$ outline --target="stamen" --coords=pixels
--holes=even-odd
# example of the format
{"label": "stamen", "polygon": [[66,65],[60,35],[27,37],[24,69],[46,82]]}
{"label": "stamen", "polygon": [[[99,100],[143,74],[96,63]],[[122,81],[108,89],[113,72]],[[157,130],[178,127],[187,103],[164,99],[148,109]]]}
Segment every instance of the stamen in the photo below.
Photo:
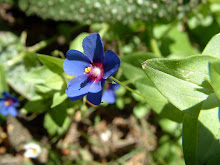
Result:
{"label": "stamen", "polygon": [[92,79],[90,80],[97,81],[98,81],[102,78],[103,74],[103,67],[102,63],[93,63],[92,66],[85,69],[85,73],[84,74],[88,73],[88,76]]}
{"label": "stamen", "polygon": [[33,148],[32,149],[33,153],[37,154],[35,153],[37,153],[37,149]]}
{"label": "stamen", "polygon": [[5,106],[9,106],[10,105],[10,101],[6,101],[4,102]]}
{"label": "stamen", "polygon": [[6,105],[4,106],[9,106],[14,104],[14,101],[11,99],[6,99],[4,103]]}
{"label": "stamen", "polygon": [[85,71],[84,74],[89,73],[91,71],[91,67],[87,67],[86,69],[85,67]]}

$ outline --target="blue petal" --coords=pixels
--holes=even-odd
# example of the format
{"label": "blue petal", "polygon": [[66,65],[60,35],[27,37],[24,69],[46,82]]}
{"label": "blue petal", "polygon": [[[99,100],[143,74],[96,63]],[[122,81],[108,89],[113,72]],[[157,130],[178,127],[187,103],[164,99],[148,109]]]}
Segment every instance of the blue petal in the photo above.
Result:
{"label": "blue petal", "polygon": [[90,88],[89,91],[89,92],[94,93],[100,92],[103,88],[105,81],[106,80],[102,79],[96,82],[93,82],[93,83]]}
{"label": "blue petal", "polygon": [[8,108],[6,106],[2,106],[0,110],[0,112],[3,116],[7,116],[8,114]]}
{"label": "blue petal", "polygon": [[85,68],[89,67],[90,66],[90,62],[89,58],[82,53],[76,50],[69,50],[66,55],[67,55],[66,59],[64,61],[63,66],[64,72],[70,75],[75,76],[79,76],[84,74],[85,70]]}
{"label": "blue petal", "polygon": [[16,115],[17,117],[17,111],[15,107],[13,106],[9,106],[8,109],[8,114],[10,114],[10,115],[15,117]]}
{"label": "blue petal", "polygon": [[4,104],[5,100],[1,99],[0,102],[0,110],[2,106],[6,106]]}
{"label": "blue petal", "polygon": [[93,104],[95,105],[99,105],[101,102],[103,87],[105,83],[105,81],[106,80],[102,79],[98,82],[93,83],[91,87],[90,88],[89,92],[87,96],[87,100]]}
{"label": "blue petal", "polygon": [[104,73],[103,78],[106,79],[112,75],[117,71],[120,66],[120,59],[118,57],[113,51],[109,50],[107,51],[106,52],[104,58],[103,64],[104,66]]}
{"label": "blue petal", "polygon": [[110,89],[106,90],[105,90],[102,97],[102,101],[106,101],[110,104],[114,104],[116,100],[116,95],[114,91]]}
{"label": "blue petal", "polygon": [[6,98],[11,98],[11,95],[7,92],[6,91],[2,93],[3,97]]}
{"label": "blue petal", "polygon": [[19,104],[19,100],[15,97],[11,97],[11,99],[12,99],[14,103],[13,102],[13,106],[17,107]]}
{"label": "blue petal", "polygon": [[102,89],[100,92],[96,93],[88,93],[87,96],[87,100],[91,103],[95,105],[99,105],[101,103],[102,93]]}
{"label": "blue petal", "polygon": [[103,43],[99,34],[97,33],[93,33],[83,39],[83,48],[86,55],[93,63],[97,62],[102,63],[104,55],[104,52]]}
{"label": "blue petal", "polygon": [[88,93],[89,89],[93,82],[94,81],[91,81],[89,77],[86,74],[82,76],[77,76],[79,77],[75,78],[72,79],[68,82],[66,91],[65,91],[69,98],[73,101],[80,99]]}

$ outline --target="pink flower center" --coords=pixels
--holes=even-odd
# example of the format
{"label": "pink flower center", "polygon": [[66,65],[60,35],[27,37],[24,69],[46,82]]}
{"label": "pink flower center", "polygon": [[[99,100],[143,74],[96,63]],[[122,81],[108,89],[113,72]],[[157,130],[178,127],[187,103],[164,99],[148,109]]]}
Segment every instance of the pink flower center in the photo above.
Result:
{"label": "pink flower center", "polygon": [[5,103],[4,101],[5,106],[9,106],[14,104],[14,101],[11,99],[6,99]]}
{"label": "pink flower center", "polygon": [[94,81],[98,81],[102,78],[103,74],[103,67],[102,63],[93,63],[92,66],[85,68],[85,74],[88,73],[88,76]]}

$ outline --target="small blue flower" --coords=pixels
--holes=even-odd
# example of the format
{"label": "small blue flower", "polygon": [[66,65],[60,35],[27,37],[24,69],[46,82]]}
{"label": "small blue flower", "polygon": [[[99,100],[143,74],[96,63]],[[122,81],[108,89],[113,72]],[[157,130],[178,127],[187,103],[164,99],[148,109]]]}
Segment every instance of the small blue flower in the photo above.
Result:
{"label": "small blue flower", "polygon": [[101,102],[103,88],[106,79],[113,75],[118,69],[120,65],[120,60],[116,54],[112,50],[107,50],[104,55],[104,50],[102,41],[100,35],[96,33],[92,33],[84,39],[82,44],[85,54],[82,53],[76,50],[69,50],[66,55],[66,59],[64,61],[63,66],[64,72],[72,76],[76,76],[77,77],[70,80],[67,85],[66,93],[71,100],[74,101],[80,99],[87,94],[87,100],[93,104],[96,105],[100,104]]}
{"label": "small blue flower", "polygon": [[3,92],[2,94],[3,98],[0,98],[0,113],[4,116],[10,115],[13,116],[17,116],[17,111],[16,107],[18,106],[19,102],[17,98],[12,96],[7,92]]}
{"label": "small blue flower", "polygon": [[102,101],[106,101],[110,104],[114,104],[116,101],[116,95],[115,90],[119,89],[120,87],[120,85],[119,84],[107,83],[107,87],[103,94],[102,99]]}

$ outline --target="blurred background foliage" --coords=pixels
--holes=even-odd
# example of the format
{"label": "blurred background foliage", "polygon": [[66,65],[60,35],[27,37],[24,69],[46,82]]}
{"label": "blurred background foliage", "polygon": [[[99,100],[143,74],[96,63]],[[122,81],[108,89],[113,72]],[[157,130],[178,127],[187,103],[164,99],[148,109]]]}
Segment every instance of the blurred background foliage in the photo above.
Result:
{"label": "blurred background foliage", "polygon": [[[220,2],[216,0],[179,0],[175,1],[169,0],[129,0],[125,1],[119,0],[80,0],[76,1],[68,0],[0,0],[0,62],[3,66],[7,83],[10,87],[10,92],[20,99],[19,118],[1,117],[0,140],[0,162],[14,162],[18,164],[43,164],[48,165],[67,164],[148,164],[153,165],[159,164],[163,165],[170,164],[180,165],[185,164],[182,149],[182,113],[169,103],[167,99],[156,89],[154,85],[146,76],[141,67],[141,63],[148,59],[161,57],[172,58],[180,58],[201,53],[207,43],[220,29]],[[146,100],[129,92],[123,87],[116,91],[117,99],[115,104],[109,106],[106,102],[98,106],[91,105],[82,100],[71,102],[67,97],[65,93],[66,84],[69,77],[63,73],[62,62],[68,49],[74,49],[82,51],[82,41],[90,32],[98,32],[103,39],[105,50],[110,49],[116,52],[121,60],[121,67],[115,76],[127,85],[147,96],[156,100]],[[31,160],[23,158],[21,147],[26,141],[35,140],[41,144],[43,151],[39,158]],[[169,110],[175,111],[178,119],[168,115]],[[17,130],[18,134],[10,132],[11,125]],[[20,136],[24,131],[27,136]]]}

